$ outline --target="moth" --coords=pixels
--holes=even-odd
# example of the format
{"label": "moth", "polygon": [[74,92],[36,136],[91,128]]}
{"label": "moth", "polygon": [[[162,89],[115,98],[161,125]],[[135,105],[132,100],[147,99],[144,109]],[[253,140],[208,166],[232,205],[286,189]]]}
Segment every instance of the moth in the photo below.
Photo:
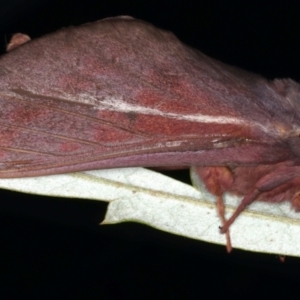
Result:
{"label": "moth", "polygon": [[[63,29],[32,41],[26,36],[18,35],[10,42],[9,52],[0,58],[0,178],[7,178],[46,175],[94,169],[136,166],[176,168],[192,168],[192,172],[202,179],[207,189],[217,197],[217,205],[222,222],[221,232],[227,234],[227,250],[231,250],[229,227],[244,209],[255,200],[274,202],[289,200],[294,209],[300,210],[300,85],[290,79],[269,81],[259,76],[219,62],[180,42],[172,33],[159,29],[148,23],[123,16]],[[227,192],[242,196],[242,200],[233,215],[227,220],[224,216],[223,194]]]}

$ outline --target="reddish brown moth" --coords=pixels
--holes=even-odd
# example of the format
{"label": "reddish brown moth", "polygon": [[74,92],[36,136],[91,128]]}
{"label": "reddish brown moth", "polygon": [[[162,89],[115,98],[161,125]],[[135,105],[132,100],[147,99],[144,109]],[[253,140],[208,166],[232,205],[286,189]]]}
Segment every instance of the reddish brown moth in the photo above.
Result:
{"label": "reddish brown moth", "polygon": [[[35,176],[93,169],[136,166],[155,167],[191,167],[203,179],[208,190],[217,196],[219,212],[223,222],[222,233],[228,233],[228,228],[247,205],[256,200],[275,202],[290,200],[294,209],[300,209],[300,85],[289,79],[269,81],[261,77],[221,63],[183,44],[172,34],[144,22],[128,17],[110,18],[76,27],[67,28],[32,41],[28,41],[0,58],[0,178]],[[222,197],[225,192],[241,195],[243,199],[235,212],[229,220],[224,219]],[[228,234],[228,250],[231,248]]]}

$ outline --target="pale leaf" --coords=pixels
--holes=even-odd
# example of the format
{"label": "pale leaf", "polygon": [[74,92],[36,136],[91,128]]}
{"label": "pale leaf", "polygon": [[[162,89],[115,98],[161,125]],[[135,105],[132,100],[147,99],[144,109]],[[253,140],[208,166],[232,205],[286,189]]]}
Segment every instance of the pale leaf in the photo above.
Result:
{"label": "pale leaf", "polygon": [[[24,192],[45,195],[82,198],[106,201],[110,202],[105,219],[102,224],[112,224],[127,221],[135,221],[147,224],[158,229],[204,241],[221,244],[225,244],[225,236],[219,233],[220,220],[217,215],[214,203],[214,197],[204,191],[200,192],[193,187],[152,171],[141,168],[125,168],[121,169],[102,170],[50,176],[16,179],[0,179],[0,187],[7,189]],[[247,250],[287,255],[300,256],[300,245],[298,241],[300,234],[300,214],[291,211],[288,202],[279,205],[256,202],[234,222],[230,229],[233,247]],[[230,215],[238,202],[237,198],[226,196],[227,214]]]}

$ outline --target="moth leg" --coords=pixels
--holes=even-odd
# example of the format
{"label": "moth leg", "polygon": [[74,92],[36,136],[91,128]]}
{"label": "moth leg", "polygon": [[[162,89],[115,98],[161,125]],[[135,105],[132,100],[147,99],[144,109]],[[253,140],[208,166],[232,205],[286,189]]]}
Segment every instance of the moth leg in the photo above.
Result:
{"label": "moth leg", "polygon": [[[291,167],[278,164],[277,166],[273,166],[273,171],[270,169],[265,169],[268,171],[262,176],[254,183],[252,188],[244,193],[244,197],[239,205],[233,214],[224,225],[220,231],[225,234],[229,227],[246,207],[256,200],[276,203],[288,200],[290,199],[292,206],[296,211],[300,211],[300,179],[299,175],[300,167],[296,166]],[[235,193],[235,188],[234,186],[228,191]],[[234,184],[239,185],[238,179]],[[241,172],[242,169],[246,170],[246,168],[239,168]],[[251,182],[251,177],[249,177],[249,181]],[[249,174],[251,175],[251,171]]]}
{"label": "moth leg", "polygon": [[[223,227],[227,222],[227,221],[225,217],[225,208],[222,196],[217,196],[217,208],[219,216],[221,220]],[[231,242],[230,233],[228,229],[225,233],[226,241],[226,248],[228,253],[230,253],[232,250],[232,246]]]}
{"label": "moth leg", "polygon": [[230,226],[240,214],[241,213],[245,210],[245,208],[257,199],[257,198],[261,193],[258,189],[254,189],[245,196],[235,211],[229,219],[224,223],[222,228],[221,229],[221,233],[227,233],[229,229]]}
{"label": "moth leg", "polygon": [[299,212],[300,210],[300,192],[297,192],[297,194],[296,192],[292,198],[292,202],[291,200],[292,207],[296,210],[295,211]]}
{"label": "moth leg", "polygon": [[[193,167],[192,170],[197,176],[203,180],[208,191],[213,194],[217,196],[217,203],[216,203],[218,214],[221,220],[223,227],[228,223],[225,217],[225,206],[223,200],[223,193],[229,189],[233,182],[233,176],[230,170],[226,167]],[[228,253],[230,253],[232,249],[231,240],[229,230],[225,232],[226,234],[226,248]]]}
{"label": "moth leg", "polygon": [[7,53],[8,52],[16,48],[17,48],[23,44],[31,40],[29,36],[21,33],[17,33],[12,36],[12,37],[6,48]]}

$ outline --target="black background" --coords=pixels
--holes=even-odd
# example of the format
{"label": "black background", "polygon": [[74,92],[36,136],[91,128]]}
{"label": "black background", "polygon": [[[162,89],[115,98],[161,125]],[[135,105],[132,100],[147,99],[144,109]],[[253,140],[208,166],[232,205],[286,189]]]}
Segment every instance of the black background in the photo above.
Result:
{"label": "black background", "polygon": [[[276,255],[259,254],[235,249],[229,256],[223,247],[168,234],[139,224],[129,223],[111,226],[97,226],[105,215],[106,203],[102,202],[62,199],[29,195],[1,190],[0,215],[0,299],[7,299],[88,299],[195,299],[214,296],[235,298],[239,297],[272,296],[282,297],[297,296],[299,288],[300,258],[287,257],[285,263],[281,263]],[[82,0],[73,1],[53,0],[11,0],[0,4],[0,45],[2,54],[13,32],[23,32],[34,38],[70,25],[77,25],[111,16],[128,15],[148,21],[159,27],[172,31],[184,42],[222,61],[263,75],[269,78],[280,77],[291,77],[299,82],[300,76],[300,1],[189,1],[104,1]],[[174,176],[182,176],[186,180],[187,173],[175,171]]]}

